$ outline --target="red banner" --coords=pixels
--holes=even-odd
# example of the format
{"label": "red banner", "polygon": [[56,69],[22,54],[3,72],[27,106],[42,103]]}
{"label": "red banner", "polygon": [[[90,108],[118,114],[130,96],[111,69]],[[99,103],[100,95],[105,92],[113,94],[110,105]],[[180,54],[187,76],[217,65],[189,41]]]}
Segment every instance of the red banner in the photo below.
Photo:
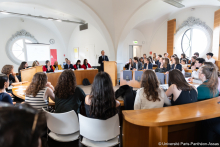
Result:
{"label": "red banner", "polygon": [[57,61],[57,50],[55,49],[50,49],[50,53],[51,65],[54,65],[54,62]]}

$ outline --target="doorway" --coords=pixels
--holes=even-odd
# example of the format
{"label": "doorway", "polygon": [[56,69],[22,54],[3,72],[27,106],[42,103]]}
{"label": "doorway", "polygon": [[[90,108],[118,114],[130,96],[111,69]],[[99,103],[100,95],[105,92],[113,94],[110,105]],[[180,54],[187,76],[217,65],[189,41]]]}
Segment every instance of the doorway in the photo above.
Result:
{"label": "doorway", "polygon": [[140,57],[138,58],[142,57],[142,53],[141,55],[142,51],[142,46],[140,45],[129,45],[129,58],[133,58],[132,59],[135,57]]}

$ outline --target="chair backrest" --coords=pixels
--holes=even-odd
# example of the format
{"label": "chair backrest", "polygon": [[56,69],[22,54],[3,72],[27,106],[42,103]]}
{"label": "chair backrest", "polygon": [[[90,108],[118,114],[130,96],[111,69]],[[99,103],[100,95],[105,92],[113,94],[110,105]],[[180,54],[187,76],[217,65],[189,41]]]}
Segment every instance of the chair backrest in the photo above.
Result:
{"label": "chair backrest", "polygon": [[157,77],[160,83],[160,84],[164,84],[165,82],[165,77],[164,73],[160,73],[156,72]]}
{"label": "chair backrest", "polygon": [[119,118],[118,114],[106,120],[95,119],[86,117],[80,114],[79,115],[80,131],[80,135],[81,135],[88,139],[95,141],[104,141],[109,140],[114,138],[120,134],[119,123]]}
{"label": "chair backrest", "polygon": [[49,129],[53,132],[57,134],[71,134],[76,132],[79,131],[79,123],[78,118],[74,110],[64,113],[51,113],[42,108],[46,113],[47,121],[47,125]]}

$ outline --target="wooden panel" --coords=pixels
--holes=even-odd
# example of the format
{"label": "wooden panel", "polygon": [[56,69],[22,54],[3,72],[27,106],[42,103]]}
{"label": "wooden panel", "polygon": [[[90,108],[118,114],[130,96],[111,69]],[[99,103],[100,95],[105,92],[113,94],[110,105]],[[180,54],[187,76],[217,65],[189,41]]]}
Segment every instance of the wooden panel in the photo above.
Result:
{"label": "wooden panel", "polygon": [[41,66],[35,66],[36,68],[36,72],[43,72],[43,67]]}
{"label": "wooden panel", "polygon": [[63,72],[59,72],[55,73],[47,73],[48,81],[49,82],[51,82],[51,86],[52,84],[55,88],[56,87],[59,77],[62,73]]}
{"label": "wooden panel", "polygon": [[29,68],[21,70],[21,80],[22,82],[25,81],[31,82],[34,75],[35,75],[36,71],[36,67],[32,67],[30,68]]}
{"label": "wooden panel", "polygon": [[[150,147],[161,146],[157,144],[160,142],[164,142],[167,143],[168,141],[168,126],[161,126],[159,127],[150,127],[149,130],[149,145]],[[165,147],[167,147],[167,145],[162,145]]]}
{"label": "wooden panel", "polygon": [[220,8],[219,10],[215,11],[214,18],[214,22],[213,37],[213,54],[214,54],[213,58],[217,60],[220,60],[220,46],[219,48],[220,40]]}
{"label": "wooden panel", "polygon": [[176,19],[174,19],[167,22],[167,52],[169,55],[173,55],[174,43],[174,35],[176,32]]}
{"label": "wooden panel", "polygon": [[220,97],[216,98],[213,98],[205,101],[201,101],[193,103],[175,106],[169,107],[150,109],[142,110],[138,110],[128,111],[126,110],[122,112],[125,120],[136,125],[145,126],[163,126],[174,125],[193,122],[211,118],[220,117],[220,108],[218,102],[220,101]]}
{"label": "wooden panel", "polygon": [[109,74],[112,80],[113,87],[114,86],[118,85],[117,84],[117,66],[115,61],[104,61],[104,71]]}
{"label": "wooden panel", "polygon": [[150,146],[149,145],[149,127],[144,127],[135,125],[126,121],[123,118],[123,128],[122,135],[123,143],[123,147],[152,147]]}

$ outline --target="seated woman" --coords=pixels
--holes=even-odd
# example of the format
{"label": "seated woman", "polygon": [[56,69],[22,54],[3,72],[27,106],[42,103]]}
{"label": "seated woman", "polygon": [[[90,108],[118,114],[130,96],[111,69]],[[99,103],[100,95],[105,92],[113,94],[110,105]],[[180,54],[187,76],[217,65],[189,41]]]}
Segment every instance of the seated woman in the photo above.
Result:
{"label": "seated woman", "polygon": [[53,90],[54,92],[54,88],[49,81],[48,83],[47,80],[47,76],[46,74],[42,72],[39,72],[35,74],[32,80],[32,81],[28,87],[27,86],[25,97],[25,102],[29,104],[35,108],[39,110],[43,110],[41,109],[43,108],[47,109],[49,100],[48,99],[49,96],[51,99],[51,100],[55,101],[54,95]]}
{"label": "seated woman", "polygon": [[82,68],[81,65],[81,61],[79,60],[78,59],[76,63],[73,67],[75,70],[81,68]]}
{"label": "seated woman", "polygon": [[77,87],[75,74],[74,73],[72,70],[65,70],[60,76],[54,92],[55,94],[55,107],[56,113],[62,113],[67,112],[73,110],[78,114],[80,112],[80,108],[82,102],[83,104],[86,96],[86,95],[83,90],[79,87]]}
{"label": "seated woman", "polygon": [[21,74],[20,70],[26,69],[28,67],[28,63],[24,61],[24,62],[21,63],[18,69],[19,76],[21,76]]}
{"label": "seated woman", "polygon": [[94,81],[93,82],[91,91],[90,95],[87,95],[85,99],[85,108],[87,117],[105,120],[112,117],[118,113],[117,108],[120,108],[120,102],[119,102],[115,99],[115,95],[111,79],[108,73],[103,72],[99,72],[95,77]]}
{"label": "seated woman", "polygon": [[140,59],[139,57],[139,62],[142,63],[142,70],[144,67],[144,58],[142,56]]}
{"label": "seated woman", "polygon": [[161,64],[158,65],[160,65],[159,68],[161,69],[165,72],[170,70],[170,69],[169,59],[167,58],[162,58],[162,60]]}
{"label": "seated woman", "polygon": [[0,136],[1,140],[0,145],[2,147],[42,147],[42,143],[41,138],[45,133],[46,126],[47,126],[46,122],[46,118],[44,112],[39,112],[35,109],[28,105],[24,104],[22,104],[14,106],[10,104],[4,103],[0,103],[0,108],[1,106],[0,113],[0,119],[1,117],[0,126],[0,132],[1,132]]}
{"label": "seated woman", "polygon": [[180,70],[181,72],[182,70],[182,66],[183,65],[179,64],[179,58],[175,57],[172,61],[173,64],[172,65],[171,70],[176,69]]}
{"label": "seated woman", "polygon": [[9,87],[9,80],[8,76],[4,74],[0,74],[0,101],[2,102],[6,102],[12,104],[13,104],[13,102],[11,97],[8,93],[7,94],[5,89]]}
{"label": "seated woman", "polygon": [[58,61],[55,61],[53,66],[53,70],[62,70],[62,69],[61,65],[58,65]]}
{"label": "seated woman", "polygon": [[193,65],[194,67],[196,62],[197,56],[192,56],[191,59],[191,64],[189,68],[190,70],[192,67]]}
{"label": "seated woman", "polygon": [[147,109],[158,108],[163,107],[164,103],[167,105],[171,105],[170,101],[167,97],[163,89],[159,88],[159,82],[156,75],[154,71],[150,70],[145,70],[142,76],[141,87],[141,88],[137,90],[137,92],[134,104],[134,110],[143,109]]}
{"label": "seated woman", "polygon": [[186,60],[184,58],[181,62],[182,67],[184,70],[188,69],[188,67],[186,63]]}
{"label": "seated woman", "polygon": [[201,101],[199,100],[204,100],[216,97],[219,95],[218,86],[218,78],[217,71],[215,67],[210,67],[212,66],[204,65],[206,66],[202,66],[199,71],[199,79],[201,79],[203,83],[204,84],[201,84],[198,88],[197,86],[198,94],[198,100]]}
{"label": "seated woman", "polygon": [[53,66],[51,65],[49,60],[48,59],[45,63],[47,64],[44,66],[43,67],[43,72],[49,73],[50,72],[54,72]]}
{"label": "seated woman", "polygon": [[82,66],[80,67],[85,69],[89,68],[92,68],[90,64],[89,64],[87,59],[84,59],[84,62]]}
{"label": "seated woman", "polygon": [[174,105],[188,104],[189,103],[197,102],[197,91],[195,87],[190,85],[185,79],[181,71],[175,69],[169,72],[169,87],[167,91],[166,90],[166,94],[169,98],[171,95],[171,104]]}
{"label": "seated woman", "polygon": [[181,55],[180,62],[184,59],[185,59],[187,64],[188,64],[188,61],[185,54],[183,52]]}
{"label": "seated woman", "polygon": [[152,62],[155,64],[157,60],[157,54],[155,53],[153,53],[153,57]]}
{"label": "seated woman", "polygon": [[38,61],[36,60],[35,60],[32,65],[32,67],[39,66],[40,65]]}
{"label": "seated woman", "polygon": [[126,70],[132,70],[133,65],[133,61],[131,57],[129,60],[129,63],[126,64],[125,67]]}
{"label": "seated woman", "polygon": [[152,69],[153,68],[153,64],[152,64],[150,59],[148,58],[144,59],[144,61],[145,65],[144,63],[144,69]]}

